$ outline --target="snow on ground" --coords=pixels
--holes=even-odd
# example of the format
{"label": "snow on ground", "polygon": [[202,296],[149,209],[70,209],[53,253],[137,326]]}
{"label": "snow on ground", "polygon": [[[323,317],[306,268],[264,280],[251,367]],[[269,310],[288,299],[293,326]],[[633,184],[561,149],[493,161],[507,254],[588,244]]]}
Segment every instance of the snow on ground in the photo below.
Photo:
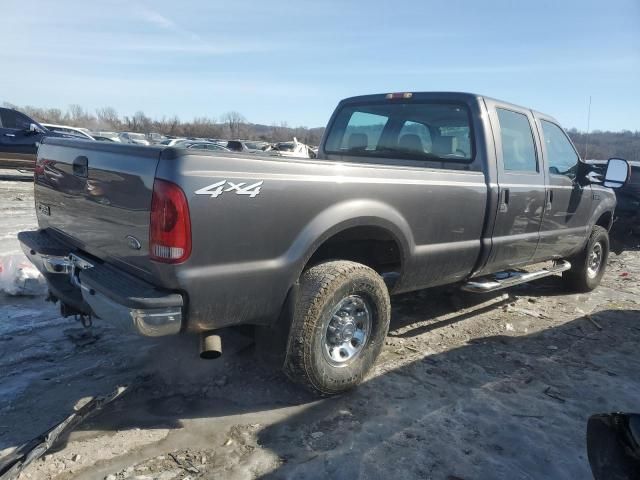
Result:
{"label": "snow on ground", "polygon": [[[0,453],[33,438],[66,417],[81,399],[110,392],[118,385],[130,385],[129,393],[83,424],[47,456],[28,467],[22,478],[49,479],[319,478],[406,479],[545,479],[590,478],[585,447],[586,420],[593,412],[640,411],[640,360],[636,354],[640,335],[640,254],[636,249],[612,257],[602,286],[589,295],[564,295],[555,277],[489,296],[476,296],[440,288],[394,297],[391,331],[382,355],[368,381],[354,391],[336,398],[316,399],[292,385],[277,371],[259,360],[249,339],[231,331],[223,337],[225,355],[218,361],[198,360],[196,338],[181,337],[152,340],[117,331],[98,319],[90,330],[58,314],[57,307],[40,298],[0,296]],[[9,221],[0,224],[1,254],[16,251],[15,232],[35,226],[30,183],[0,182],[0,215]]]}
{"label": "snow on ground", "polygon": [[[22,230],[35,228],[36,224],[36,219],[33,196],[33,182],[17,181],[0,181],[0,255],[7,255],[11,254],[22,253],[16,238],[17,233]],[[0,170],[0,178],[4,171]]]}
{"label": "snow on ground", "polygon": [[[33,198],[33,183],[29,181],[0,181],[0,292],[6,292],[12,294],[20,293],[35,294],[45,292],[44,282],[38,282],[39,273],[27,260],[20,247],[16,237],[19,231],[35,228],[36,220]],[[4,170],[0,170],[0,178],[13,178]],[[33,178],[30,176],[17,174],[14,176],[22,180]]]}

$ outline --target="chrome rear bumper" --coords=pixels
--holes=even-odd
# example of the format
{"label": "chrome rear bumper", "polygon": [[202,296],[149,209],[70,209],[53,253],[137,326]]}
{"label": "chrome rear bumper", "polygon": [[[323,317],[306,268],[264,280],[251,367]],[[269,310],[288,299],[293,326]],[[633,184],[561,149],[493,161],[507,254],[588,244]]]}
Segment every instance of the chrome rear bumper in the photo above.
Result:
{"label": "chrome rear bumper", "polygon": [[181,294],[160,289],[113,266],[94,262],[53,239],[45,232],[20,232],[18,238],[26,255],[47,280],[52,293],[64,303],[72,305],[77,309],[125,329],[134,331],[145,336],[161,336],[175,334],[181,332],[184,316],[183,310],[184,302]]}

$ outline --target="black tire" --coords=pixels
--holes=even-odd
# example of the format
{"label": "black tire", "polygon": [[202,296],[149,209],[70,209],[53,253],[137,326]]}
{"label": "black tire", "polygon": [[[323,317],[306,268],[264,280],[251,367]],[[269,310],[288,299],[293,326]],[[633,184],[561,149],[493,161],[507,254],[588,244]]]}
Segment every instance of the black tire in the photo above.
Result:
{"label": "black tire", "polygon": [[[367,266],[349,261],[330,261],[315,266],[305,271],[300,278],[300,289],[295,306],[288,340],[284,371],[290,379],[315,393],[326,395],[336,394],[349,390],[361,382],[379,355],[389,328],[390,314],[390,300],[388,290],[381,276]],[[331,354],[341,362],[344,349],[330,345],[328,326],[346,312],[334,310],[342,305],[349,305],[348,309],[356,312],[349,319],[362,333],[365,324],[355,318],[366,318],[367,332],[360,344],[355,337],[347,342],[355,342],[358,352],[342,363],[332,363]],[[359,302],[354,308],[354,302]],[[349,338],[347,331],[345,338]]]}
{"label": "black tire", "polygon": [[[585,248],[577,254],[567,259],[572,265],[570,270],[563,272],[562,278],[564,283],[568,290],[576,292],[589,292],[596,288],[600,283],[605,272],[610,249],[610,245],[608,231],[604,228],[600,226],[594,226]],[[592,256],[599,247],[601,254],[598,269],[592,268]]]}

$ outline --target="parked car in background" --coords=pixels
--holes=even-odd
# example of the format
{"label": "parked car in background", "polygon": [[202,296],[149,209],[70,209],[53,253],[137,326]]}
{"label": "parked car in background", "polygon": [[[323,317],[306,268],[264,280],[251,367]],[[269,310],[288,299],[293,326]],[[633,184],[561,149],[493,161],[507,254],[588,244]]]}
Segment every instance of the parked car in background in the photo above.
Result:
{"label": "parked car in background", "polygon": [[598,286],[605,272],[609,250],[609,235],[616,199],[611,188],[623,187],[629,176],[629,164],[621,159],[610,159],[603,176],[594,175],[593,166],[583,162],[562,127],[552,117],[521,106],[479,95],[447,92],[403,93],[358,96],[341,101],[331,117],[316,160],[189,151],[183,148],[128,148],[120,145],[47,138],[39,149],[34,191],[39,230],[18,233],[24,252],[47,279],[52,299],[61,300],[66,315],[90,315],[151,337],[189,332],[201,334],[201,357],[216,358],[221,354],[221,328],[237,325],[254,325],[259,349],[271,350],[290,379],[317,393],[336,395],[362,382],[382,349],[389,328],[391,294],[453,284],[469,292],[487,293],[559,273],[568,290],[587,292]]}
{"label": "parked car in background", "polygon": [[162,141],[161,141],[159,145],[164,146],[173,146],[183,142],[185,142],[189,140],[185,138],[173,138],[171,139],[166,139]]}
{"label": "parked car in background", "polygon": [[227,153],[232,151],[224,146],[214,142],[191,142],[187,141],[189,142],[185,142],[175,145],[178,147],[183,147],[192,150],[205,150],[222,152],[226,151]]}
{"label": "parked car in background", "polygon": [[68,126],[44,123],[40,124],[48,129],[48,130],[80,137],[81,139],[92,140],[96,139],[91,135],[87,129]]}
{"label": "parked car in background", "polygon": [[105,131],[98,131],[94,132],[90,132],[91,134],[94,138],[101,137],[110,139],[112,141],[117,142],[121,142],[119,135],[117,132]]}
{"label": "parked car in background", "polygon": [[[624,187],[620,188],[615,191],[617,199],[617,205],[615,213],[614,235],[623,236],[629,233],[640,235],[640,161],[630,161],[631,173],[631,177]],[[607,165],[607,160],[588,160],[587,163],[598,166],[600,175],[603,175]]]}
{"label": "parked car in background", "polygon": [[206,138],[205,140],[210,142],[217,143],[221,145],[226,146],[228,142],[228,140],[224,139],[210,138]]}
{"label": "parked car in background", "polygon": [[67,134],[51,131],[23,113],[9,108],[0,108],[0,168],[6,169],[33,170],[35,166],[36,154],[41,141],[45,136],[58,137],[71,137]]}
{"label": "parked car in background", "polygon": [[264,147],[268,145],[266,142],[261,142],[242,140],[231,140],[226,142],[226,147],[230,150],[234,152],[255,153],[262,152]]}
{"label": "parked car in background", "polygon": [[140,145],[149,146],[150,144],[145,135],[141,133],[127,132],[121,132],[118,136],[121,142],[122,143],[135,144]]}
{"label": "parked car in background", "polygon": [[279,142],[269,147],[265,151],[273,155],[288,157],[309,158],[316,158],[316,153],[308,146],[300,142],[294,137],[293,142]]}
{"label": "parked car in background", "polygon": [[151,144],[159,144],[163,142],[163,141],[167,139],[164,135],[154,132],[147,134],[147,138]]}
{"label": "parked car in background", "polygon": [[119,140],[112,138],[114,137],[109,137],[98,135],[94,135],[93,137],[95,141],[109,142],[113,142],[120,143]]}
{"label": "parked car in background", "polygon": [[247,148],[258,151],[264,151],[270,144],[269,142],[261,141],[247,141],[245,143],[247,147]]}

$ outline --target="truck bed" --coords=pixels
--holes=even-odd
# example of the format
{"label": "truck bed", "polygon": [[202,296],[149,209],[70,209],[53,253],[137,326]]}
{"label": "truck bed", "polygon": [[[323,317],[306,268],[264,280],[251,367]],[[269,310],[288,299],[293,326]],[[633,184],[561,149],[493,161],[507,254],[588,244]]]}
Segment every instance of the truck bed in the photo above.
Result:
{"label": "truck bed", "polygon": [[[400,280],[392,286],[396,292],[460,281],[470,274],[480,254],[487,201],[487,184],[482,170],[448,170],[377,164],[337,163],[329,161],[187,151],[183,149],[94,144],[71,140],[49,139],[40,147],[36,177],[36,200],[40,228],[52,230],[63,241],[105,263],[112,264],[159,287],[189,293],[188,312],[189,328],[197,330],[210,329],[230,324],[269,322],[281,308],[288,290],[320,243],[349,229],[368,228],[372,236],[390,235],[380,244],[397,249],[402,263],[388,266]],[[149,259],[149,218],[154,177],[177,184],[185,191],[190,211],[192,254],[185,262],[169,266]],[[74,173],[73,164],[79,157],[87,157],[87,177]],[[131,249],[131,236],[140,243],[139,249]]]}

